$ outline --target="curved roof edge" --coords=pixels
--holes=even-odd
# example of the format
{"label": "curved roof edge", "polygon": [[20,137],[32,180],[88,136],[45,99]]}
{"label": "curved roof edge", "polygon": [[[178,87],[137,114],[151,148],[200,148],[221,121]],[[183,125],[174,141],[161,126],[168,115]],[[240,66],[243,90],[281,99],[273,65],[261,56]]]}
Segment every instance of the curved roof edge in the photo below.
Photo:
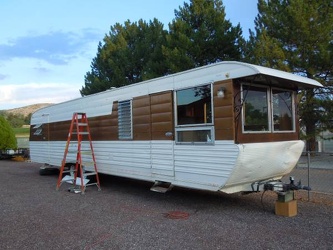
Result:
{"label": "curved roof edge", "polygon": [[[244,77],[252,75],[261,74],[271,76],[288,80],[293,81],[298,83],[299,87],[323,87],[323,85],[317,81],[316,80],[305,77],[291,73],[279,70],[252,64],[235,61],[224,61],[219,64],[225,64],[230,65],[230,69],[231,67],[235,72],[237,76],[230,74],[230,78]],[[232,68],[232,65],[236,66]]]}

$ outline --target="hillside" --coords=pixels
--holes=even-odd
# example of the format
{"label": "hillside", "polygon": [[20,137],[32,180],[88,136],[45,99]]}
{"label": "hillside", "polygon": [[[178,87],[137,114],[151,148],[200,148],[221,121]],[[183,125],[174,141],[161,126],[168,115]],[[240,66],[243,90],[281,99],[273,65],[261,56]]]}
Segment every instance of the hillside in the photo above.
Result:
{"label": "hillside", "polygon": [[13,109],[3,110],[6,112],[11,113],[16,115],[17,114],[22,114],[23,116],[27,116],[32,113],[44,107],[46,107],[52,105],[52,103],[42,103],[40,104],[35,104],[22,107]]}

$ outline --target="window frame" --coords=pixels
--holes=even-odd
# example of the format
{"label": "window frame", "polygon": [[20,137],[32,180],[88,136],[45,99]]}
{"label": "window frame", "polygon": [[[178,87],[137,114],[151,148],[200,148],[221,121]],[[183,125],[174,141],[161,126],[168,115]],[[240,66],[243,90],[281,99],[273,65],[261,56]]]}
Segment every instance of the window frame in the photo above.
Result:
{"label": "window frame", "polygon": [[[289,133],[296,132],[296,122],[295,91],[290,89],[276,87],[264,85],[254,84],[244,82],[244,83],[241,84],[241,89],[242,111],[242,133],[245,134],[256,134],[261,133],[259,134],[280,133]],[[257,131],[246,131],[244,125],[245,127],[245,103],[246,99],[244,99],[244,92],[246,92],[246,90],[244,90],[244,86],[255,87],[259,88],[266,89],[267,97],[267,105],[268,109],[267,113],[268,123],[268,130],[264,131],[259,130]],[[291,93],[292,103],[292,130],[282,130],[284,131],[276,130],[274,128],[274,122],[273,115],[274,117],[273,110],[274,106],[273,101],[273,90],[280,90],[284,91],[289,92]]]}
{"label": "window frame", "polygon": [[[211,145],[215,143],[214,121],[214,117],[213,88],[213,82],[208,82],[198,85],[192,86],[176,89],[174,91],[174,109],[175,131],[175,143],[178,144],[188,144],[186,145],[192,144]],[[178,91],[197,88],[198,87],[203,87],[205,86],[210,86],[211,116],[211,122],[207,123],[189,124],[184,124],[178,125],[178,110],[177,95]],[[211,132],[211,140],[206,142],[193,141],[191,142],[182,142],[178,141],[179,139],[178,132],[187,131],[200,131],[202,130],[206,130]]]}

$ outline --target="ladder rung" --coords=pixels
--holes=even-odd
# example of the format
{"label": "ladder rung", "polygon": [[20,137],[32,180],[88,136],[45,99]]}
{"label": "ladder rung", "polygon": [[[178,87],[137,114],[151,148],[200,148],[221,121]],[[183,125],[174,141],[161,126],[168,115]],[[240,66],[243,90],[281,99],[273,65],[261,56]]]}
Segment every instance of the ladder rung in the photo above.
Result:
{"label": "ladder rung", "polygon": [[[93,162],[81,162],[81,165],[86,166],[93,166],[96,164]],[[79,163],[79,162],[78,161],[78,163]]]}
{"label": "ladder rung", "polygon": [[97,181],[96,183],[91,183],[84,185],[87,187],[88,186],[97,185],[98,187],[98,185]]}
{"label": "ladder rung", "polygon": [[92,151],[90,150],[81,150],[81,155],[91,155],[92,153]]}
{"label": "ladder rung", "polygon": [[77,123],[78,126],[87,126],[89,124],[82,122]]}
{"label": "ladder rung", "polygon": [[89,135],[89,132],[72,132],[72,134],[83,135]]}
{"label": "ladder rung", "polygon": [[92,154],[92,151],[90,150],[79,150],[81,151],[75,150],[68,150],[68,153],[79,153],[80,152],[82,154],[86,154],[84,155],[91,154]]}
{"label": "ladder rung", "polygon": [[87,176],[97,175],[97,173],[95,172],[91,172],[89,173],[82,174],[86,177]]}
{"label": "ladder rung", "polygon": [[76,172],[76,170],[65,170],[61,173],[67,173]]}

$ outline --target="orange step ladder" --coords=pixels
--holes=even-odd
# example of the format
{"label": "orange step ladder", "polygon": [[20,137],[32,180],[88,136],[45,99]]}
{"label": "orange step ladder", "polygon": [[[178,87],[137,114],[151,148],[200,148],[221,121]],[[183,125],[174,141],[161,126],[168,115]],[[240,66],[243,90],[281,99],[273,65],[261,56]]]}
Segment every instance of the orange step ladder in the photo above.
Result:
{"label": "orange step ladder", "polygon": [[[68,191],[84,194],[87,186],[97,185],[99,191],[101,190],[95,157],[93,148],[88,120],[86,113],[74,113],[72,119],[65,148],[64,154],[57,183],[57,191],[63,182],[71,183],[72,187]],[[75,169],[68,169],[69,162],[73,163],[73,161],[66,162],[69,154],[74,158],[76,153]],[[96,181],[92,183],[89,183],[90,179],[85,178],[89,176],[95,176]],[[67,173],[70,173],[71,175],[62,176]],[[94,170],[86,170],[89,168]],[[76,149],[72,150],[73,146]]]}

